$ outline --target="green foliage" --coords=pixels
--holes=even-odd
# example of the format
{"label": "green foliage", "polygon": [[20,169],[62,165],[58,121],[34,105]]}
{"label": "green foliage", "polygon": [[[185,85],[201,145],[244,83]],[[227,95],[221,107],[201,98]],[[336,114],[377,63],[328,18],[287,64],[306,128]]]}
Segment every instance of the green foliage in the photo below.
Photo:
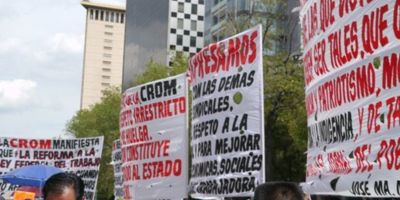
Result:
{"label": "green foliage", "polygon": [[304,180],[305,174],[305,165],[306,157],[304,153],[307,147],[307,119],[305,107],[305,103],[303,69],[301,63],[292,56],[299,52],[300,48],[299,44],[293,44],[293,38],[294,34],[301,34],[294,32],[297,25],[298,13],[292,14],[287,7],[287,0],[261,0],[253,2],[252,7],[241,15],[228,14],[228,20],[224,27],[224,34],[228,36],[241,32],[258,24],[262,24],[263,30],[264,61],[263,65],[264,69],[264,105],[266,149],[266,177],[268,181],[277,180],[300,181]]}
{"label": "green foliage", "polygon": [[110,165],[111,159],[112,145],[113,141],[119,138],[119,117],[121,96],[119,88],[111,88],[104,91],[101,101],[90,108],[78,111],[72,119],[66,124],[66,131],[78,138],[87,137],[104,136],[104,143],[97,189],[97,194],[99,199],[107,199],[111,197],[113,193],[114,184],[113,171],[112,165]]}

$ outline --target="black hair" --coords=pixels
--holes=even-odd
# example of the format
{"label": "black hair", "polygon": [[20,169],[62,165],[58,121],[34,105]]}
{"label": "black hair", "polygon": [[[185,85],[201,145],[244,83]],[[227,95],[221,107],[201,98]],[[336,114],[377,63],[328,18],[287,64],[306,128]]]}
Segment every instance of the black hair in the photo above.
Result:
{"label": "black hair", "polygon": [[49,193],[58,194],[62,194],[65,188],[70,187],[74,189],[76,200],[82,200],[84,195],[84,183],[80,177],[74,174],[70,173],[58,173],[48,178],[43,188],[43,194],[44,200],[46,200]]}
{"label": "black hair", "polygon": [[270,183],[266,183],[259,185],[256,189],[254,199],[257,200],[303,200],[303,193],[301,189],[296,183],[290,182],[268,182]]}

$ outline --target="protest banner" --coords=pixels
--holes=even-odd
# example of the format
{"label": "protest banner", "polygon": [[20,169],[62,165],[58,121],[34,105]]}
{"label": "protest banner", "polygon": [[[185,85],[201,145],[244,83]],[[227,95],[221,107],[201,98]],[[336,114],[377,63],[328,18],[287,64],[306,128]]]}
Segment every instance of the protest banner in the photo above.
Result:
{"label": "protest banner", "polygon": [[308,125],[308,144],[306,181],[303,185],[303,189],[309,194],[322,194],[369,197],[400,197],[400,182],[398,178],[400,163],[398,158],[400,151],[400,105],[399,87],[400,75],[400,14],[400,0],[381,0],[377,1],[367,0],[307,0],[300,11],[300,19],[302,27],[302,33],[306,102]]}
{"label": "protest banner", "polygon": [[264,182],[264,169],[263,154],[264,150],[263,87],[262,53],[263,53],[261,26],[257,26],[217,43],[210,44],[190,59],[189,63],[190,77],[192,81],[192,127],[191,131],[192,163],[191,168],[190,191],[191,196],[197,198],[212,198],[242,196],[252,196],[257,185]]}
{"label": "protest banner", "polygon": [[[96,188],[103,145],[103,137],[68,139],[30,139],[14,138],[0,137],[0,175],[4,174],[14,169],[31,165],[38,165],[40,164],[58,167],[64,171],[74,173],[81,177],[85,184],[85,199],[94,199]],[[8,195],[18,187],[16,186],[4,183],[3,184],[0,179],[0,195]]]}
{"label": "protest banner", "polygon": [[115,200],[122,199],[123,199],[123,176],[121,167],[122,163],[121,149],[121,145],[120,140],[116,140],[113,142],[112,159],[112,163],[114,171],[114,194]]}
{"label": "protest banner", "polygon": [[187,197],[188,171],[188,147],[187,82],[185,73],[172,77],[155,81],[126,90],[123,95],[120,117],[120,136],[121,146],[124,198],[137,200],[144,199],[182,199]]}

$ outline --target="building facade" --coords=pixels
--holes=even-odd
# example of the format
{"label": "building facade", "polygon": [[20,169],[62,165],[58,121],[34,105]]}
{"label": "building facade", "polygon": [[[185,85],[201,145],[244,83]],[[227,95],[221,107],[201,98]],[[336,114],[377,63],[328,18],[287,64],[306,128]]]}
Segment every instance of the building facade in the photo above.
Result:
{"label": "building facade", "polygon": [[204,43],[203,39],[204,31],[204,12],[205,14],[204,0],[165,0],[161,1],[147,0],[128,0],[126,7],[126,23],[123,80],[122,89],[124,90],[132,86],[135,77],[144,71],[147,64],[151,61],[166,65],[169,65],[174,56],[178,52],[183,52],[189,56],[194,54],[202,48]]}
{"label": "building facade", "polygon": [[81,109],[88,108],[101,100],[103,90],[109,87],[121,87],[122,81],[124,33],[125,29],[125,8],[122,6],[111,5],[86,1],[82,1],[81,5],[87,10],[84,54],[81,99]]}
{"label": "building facade", "polygon": [[[265,15],[264,19],[266,19],[270,12],[284,11],[284,17],[273,21],[273,25],[269,28],[275,35],[270,44],[269,48],[264,50],[264,53],[270,54],[291,48],[300,49],[300,30],[298,12],[292,12],[293,9],[300,5],[298,0],[283,0],[279,3],[265,3],[259,0],[208,0],[205,5],[205,45],[222,40],[233,35],[232,30],[225,30],[226,24],[229,21],[234,21],[240,23],[243,18],[247,18],[252,12],[256,12],[261,16]],[[283,4],[285,8],[281,8]]]}

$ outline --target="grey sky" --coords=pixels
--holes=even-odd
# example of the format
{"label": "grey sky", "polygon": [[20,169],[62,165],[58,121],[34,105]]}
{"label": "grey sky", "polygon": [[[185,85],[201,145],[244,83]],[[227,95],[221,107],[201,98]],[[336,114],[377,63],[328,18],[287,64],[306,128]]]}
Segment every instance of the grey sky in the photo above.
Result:
{"label": "grey sky", "polygon": [[[65,125],[79,108],[81,87],[85,21],[85,10],[80,4],[80,0],[17,0],[9,1],[1,0],[0,5],[0,25],[1,29],[0,40],[0,136],[15,137],[43,138],[56,137],[64,134]],[[123,0],[101,0],[101,2],[123,4]]]}

